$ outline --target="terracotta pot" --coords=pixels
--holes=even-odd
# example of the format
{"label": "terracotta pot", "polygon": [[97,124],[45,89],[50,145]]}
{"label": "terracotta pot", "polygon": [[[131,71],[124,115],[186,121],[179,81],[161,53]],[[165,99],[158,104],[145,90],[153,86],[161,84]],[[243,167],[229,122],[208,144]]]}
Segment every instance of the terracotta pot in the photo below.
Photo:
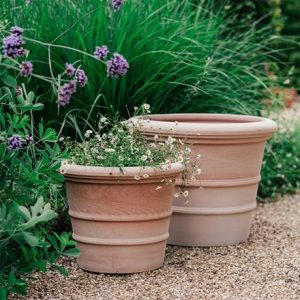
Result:
{"label": "terracotta pot", "polygon": [[[80,166],[67,164],[62,166],[61,171],[65,177],[67,194],[69,205],[69,213],[71,217],[73,232],[73,237],[78,243],[81,254],[78,260],[79,267],[89,271],[103,273],[132,273],[146,271],[159,268],[163,265],[167,240],[169,236],[168,231],[175,185],[175,180],[183,170],[184,165],[177,163],[172,165],[166,172],[156,168],[125,167],[121,173],[120,168],[111,168]],[[161,182],[165,179],[172,179],[174,184],[165,184]],[[148,174],[150,178],[143,178],[144,174]],[[136,175],[140,176],[139,180],[134,179]]]}
{"label": "terracotta pot", "polygon": [[[192,160],[197,160],[197,155],[201,153],[200,166],[203,173],[195,180],[189,180],[187,186],[190,195],[187,199],[175,198],[173,206],[174,213],[171,220],[169,244],[189,246],[216,246],[236,244],[248,239],[253,214],[256,207],[256,198],[264,150],[266,141],[277,128],[276,123],[268,119],[250,116],[246,116],[219,114],[173,114],[169,115],[149,115],[150,120],[146,120],[142,117],[138,118],[140,129],[151,142],[156,134],[162,137],[172,136],[180,139],[192,148]],[[132,122],[137,122],[137,118],[132,118]]]}

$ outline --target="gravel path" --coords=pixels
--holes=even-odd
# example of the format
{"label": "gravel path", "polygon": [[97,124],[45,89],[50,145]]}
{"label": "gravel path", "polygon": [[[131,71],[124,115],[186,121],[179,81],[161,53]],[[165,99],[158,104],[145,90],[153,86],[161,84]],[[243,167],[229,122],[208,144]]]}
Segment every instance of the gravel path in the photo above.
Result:
{"label": "gravel path", "polygon": [[150,272],[132,275],[120,276],[98,275],[85,272],[77,268],[74,260],[67,259],[60,262],[70,269],[70,276],[66,278],[52,271],[45,274],[36,272],[35,278],[31,280],[29,292],[30,297],[24,298],[17,297],[12,299],[76,299],[80,300],[91,299],[115,300],[120,299],[130,300],[159,299],[167,300],[184,299],[192,300],[209,299],[251,300],[268,299],[276,300],[286,299],[291,300],[300,298],[300,195],[293,197],[288,197],[275,203],[260,205],[257,210],[249,241],[237,246],[204,248],[168,247],[165,265],[162,269]]}

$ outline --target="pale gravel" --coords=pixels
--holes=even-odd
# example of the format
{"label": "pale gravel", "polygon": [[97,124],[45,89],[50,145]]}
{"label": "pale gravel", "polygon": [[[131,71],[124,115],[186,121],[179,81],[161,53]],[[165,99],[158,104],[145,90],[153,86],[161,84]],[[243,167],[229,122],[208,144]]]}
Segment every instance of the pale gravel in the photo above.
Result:
{"label": "pale gravel", "polygon": [[287,197],[275,203],[262,204],[258,206],[249,241],[236,246],[203,248],[177,247],[168,247],[164,268],[150,272],[124,276],[97,275],[80,270],[73,259],[65,259],[60,262],[70,269],[70,275],[67,279],[53,271],[46,273],[36,273],[30,283],[29,296],[25,298],[15,297],[10,299],[54,299],[95,300],[99,299],[108,300],[116,300],[120,299],[129,300],[159,299],[168,300],[182,299],[195,300],[207,299],[212,300],[216,299],[245,300],[276,299],[300,300],[300,195],[293,197]]}

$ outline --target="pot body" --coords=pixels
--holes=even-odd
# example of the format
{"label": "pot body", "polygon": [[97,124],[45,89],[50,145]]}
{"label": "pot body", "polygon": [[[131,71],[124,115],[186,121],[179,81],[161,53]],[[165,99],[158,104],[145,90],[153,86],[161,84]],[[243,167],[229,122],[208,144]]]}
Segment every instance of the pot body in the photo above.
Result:
{"label": "pot body", "polygon": [[[66,187],[73,232],[73,238],[77,241],[81,254],[77,262],[82,269],[94,272],[105,273],[133,273],[151,270],[159,268],[163,265],[167,240],[169,236],[168,231],[176,178],[184,168],[181,164],[174,165],[171,170],[164,172],[150,168],[146,169],[134,168],[124,168],[122,173],[116,168],[87,167],[68,165],[62,167],[66,182]],[[165,185],[160,182],[165,178],[173,179],[174,184]],[[133,179],[135,174],[141,176],[140,180]],[[142,178],[143,174],[149,175],[148,179]]]}
{"label": "pot body", "polygon": [[[197,161],[202,171],[196,180],[188,180],[183,189],[190,191],[187,200],[180,197],[174,199],[173,208],[173,215],[171,219],[169,244],[187,246],[219,246],[236,244],[247,240],[250,232],[251,223],[256,205],[256,198],[258,186],[260,179],[260,172],[266,141],[276,129],[276,124],[272,121],[267,119],[249,116],[210,114],[178,114],[174,115],[156,115],[150,116],[150,120],[144,121],[139,120],[139,127],[147,136],[150,142],[156,134],[163,138],[169,136],[180,139],[192,149],[192,161]],[[200,153],[201,159],[197,158]],[[181,184],[179,179],[177,185]]]}

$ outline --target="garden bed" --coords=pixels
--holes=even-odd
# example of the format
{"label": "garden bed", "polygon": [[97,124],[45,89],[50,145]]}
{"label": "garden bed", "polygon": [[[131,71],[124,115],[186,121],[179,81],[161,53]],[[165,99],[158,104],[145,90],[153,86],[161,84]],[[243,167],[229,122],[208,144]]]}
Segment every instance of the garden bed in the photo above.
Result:
{"label": "garden bed", "polygon": [[[237,246],[201,248],[179,247],[168,246],[165,266],[155,271],[126,276],[101,275],[85,272],[78,268],[74,259],[66,259],[59,262],[70,270],[70,276],[66,278],[56,272],[40,273],[35,273],[29,285],[29,297],[24,299],[152,299],[231,299],[277,299],[282,298],[291,300],[300,298],[300,265],[299,254],[300,232],[300,195],[293,197],[287,197],[275,203],[265,204],[260,204],[257,210],[249,241]],[[9,299],[22,299],[19,295]]]}

